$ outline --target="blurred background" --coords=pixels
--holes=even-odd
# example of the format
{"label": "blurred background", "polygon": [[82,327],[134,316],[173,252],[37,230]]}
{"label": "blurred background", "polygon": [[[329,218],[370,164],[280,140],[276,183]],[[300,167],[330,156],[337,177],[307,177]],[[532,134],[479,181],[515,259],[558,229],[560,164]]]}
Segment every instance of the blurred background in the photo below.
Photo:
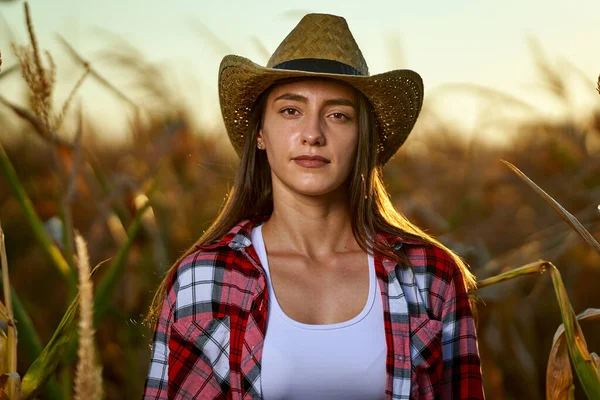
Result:
{"label": "blurred background", "polygon": [[[529,188],[499,160],[511,161],[573,214],[597,238],[600,228],[600,97],[596,89],[600,65],[596,39],[600,37],[600,3],[591,1],[504,1],[501,6],[460,0],[452,2],[352,1],[324,6],[322,1],[306,1],[300,4],[232,1],[213,2],[103,1],[29,2],[39,48],[51,52],[56,72],[51,106],[58,115],[76,84],[80,84],[57,132],[62,145],[53,145],[19,110],[35,110],[35,105],[10,44],[27,45],[29,40],[22,2],[2,0],[0,4],[0,47],[3,62],[0,83],[0,141],[46,230],[61,250],[62,212],[67,187],[65,175],[76,162],[71,147],[80,131],[83,160],[69,202],[73,226],[87,239],[92,266],[118,255],[142,199],[150,199],[151,211],[145,215],[120,271],[105,314],[96,329],[107,399],[139,398],[148,368],[151,332],[142,322],[153,294],[165,271],[211,224],[232,182],[237,160],[225,133],[218,104],[217,79],[219,62],[225,54],[238,54],[264,65],[277,46],[306,12],[324,12],[345,16],[373,74],[397,68],[413,69],[422,75],[426,88],[424,108],[411,136],[384,170],[389,191],[398,210],[463,256],[480,280],[543,258],[559,267],[575,312],[600,305],[600,258]],[[525,277],[481,290],[478,329],[486,395],[490,399],[540,399],[545,397],[545,374],[553,336],[562,321],[549,276]],[[42,342],[47,343],[71,300],[68,286],[47,261],[6,178],[0,174],[0,221],[5,232],[10,279]],[[600,326],[582,324],[591,351],[600,349]],[[34,359],[20,341],[18,371],[23,373]],[[57,383],[68,388],[71,365],[64,362]],[[94,276],[97,284],[107,275],[102,265]]]}

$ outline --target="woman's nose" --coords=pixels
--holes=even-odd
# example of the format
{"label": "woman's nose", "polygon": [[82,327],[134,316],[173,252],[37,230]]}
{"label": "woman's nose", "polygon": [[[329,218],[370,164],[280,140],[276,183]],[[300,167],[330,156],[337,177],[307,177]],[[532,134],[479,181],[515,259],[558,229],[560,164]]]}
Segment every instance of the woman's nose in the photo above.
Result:
{"label": "woman's nose", "polygon": [[325,137],[323,134],[323,128],[322,123],[319,116],[312,116],[305,119],[306,124],[304,124],[301,138],[302,140],[302,144],[313,145],[317,145],[321,146],[325,144]]}

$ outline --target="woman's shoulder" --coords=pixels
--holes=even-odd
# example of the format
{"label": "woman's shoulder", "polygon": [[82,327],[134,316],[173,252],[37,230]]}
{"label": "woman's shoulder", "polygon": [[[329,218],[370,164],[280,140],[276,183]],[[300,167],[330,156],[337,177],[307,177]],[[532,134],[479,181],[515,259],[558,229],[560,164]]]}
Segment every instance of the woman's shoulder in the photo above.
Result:
{"label": "woman's shoulder", "polygon": [[189,285],[200,279],[209,276],[215,279],[222,278],[226,271],[239,264],[244,264],[245,257],[240,257],[238,250],[237,245],[230,242],[215,241],[200,245],[196,245],[188,254],[181,258],[177,265],[173,281],[181,286]]}
{"label": "woman's shoulder", "polygon": [[[204,320],[218,316],[217,310],[224,310],[234,306],[242,309],[251,302],[244,301],[247,295],[254,296],[244,290],[249,287],[258,287],[255,283],[258,277],[247,259],[228,246],[218,246],[206,245],[198,248],[180,261],[171,280],[171,284],[168,290],[168,295],[174,308],[174,321],[200,320]],[[218,303],[219,307],[214,306]]]}
{"label": "woman's shoulder", "polygon": [[406,246],[405,253],[414,267],[417,276],[421,275],[423,281],[431,287],[438,286],[440,294],[445,291],[444,289],[454,288],[452,293],[460,293],[464,294],[472,289],[476,288],[475,277],[472,273],[468,264],[455,252],[441,244],[433,243],[427,246]]}
{"label": "woman's shoulder", "polygon": [[198,266],[211,266],[215,264],[223,266],[223,259],[230,257],[232,252],[241,250],[251,244],[251,234],[252,230],[256,225],[258,221],[251,219],[247,219],[237,223],[218,238],[199,244],[195,244],[181,260],[178,264],[177,269],[182,271]]}
{"label": "woman's shoulder", "polygon": [[431,274],[446,282],[450,282],[456,273],[461,271],[458,264],[449,250],[436,244],[430,244],[422,246],[406,246],[406,252],[411,261],[424,268],[428,274]]}
{"label": "woman's shoulder", "polygon": [[168,290],[174,293],[179,300],[185,293],[215,287],[225,287],[225,283],[245,287],[248,279],[256,279],[256,274],[253,267],[247,257],[242,254],[242,250],[251,244],[250,237],[254,224],[247,220],[239,223],[219,238],[205,243],[194,245],[186,254],[182,256],[173,272]]}
{"label": "woman's shoulder", "polygon": [[462,272],[450,250],[438,244],[416,236],[403,234],[386,234],[381,236],[389,246],[396,250],[402,250],[417,273],[430,275],[449,283],[457,273]]}

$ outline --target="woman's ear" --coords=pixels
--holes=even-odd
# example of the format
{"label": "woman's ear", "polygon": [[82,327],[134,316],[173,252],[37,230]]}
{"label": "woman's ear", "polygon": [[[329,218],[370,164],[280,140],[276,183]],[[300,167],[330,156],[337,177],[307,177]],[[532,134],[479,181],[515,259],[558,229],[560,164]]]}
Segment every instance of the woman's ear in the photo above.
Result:
{"label": "woman's ear", "polygon": [[263,139],[262,132],[262,128],[260,128],[258,133],[256,141],[257,141],[257,147],[262,150],[266,147],[265,146]]}

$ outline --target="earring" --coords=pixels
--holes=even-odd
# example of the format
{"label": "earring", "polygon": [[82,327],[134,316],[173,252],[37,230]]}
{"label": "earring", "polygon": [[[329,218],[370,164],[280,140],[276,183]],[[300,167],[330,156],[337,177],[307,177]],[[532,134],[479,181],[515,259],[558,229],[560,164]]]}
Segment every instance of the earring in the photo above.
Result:
{"label": "earring", "polygon": [[257,142],[257,146],[259,150],[260,149],[262,150],[264,147],[264,145],[262,141],[258,141],[260,142]]}

